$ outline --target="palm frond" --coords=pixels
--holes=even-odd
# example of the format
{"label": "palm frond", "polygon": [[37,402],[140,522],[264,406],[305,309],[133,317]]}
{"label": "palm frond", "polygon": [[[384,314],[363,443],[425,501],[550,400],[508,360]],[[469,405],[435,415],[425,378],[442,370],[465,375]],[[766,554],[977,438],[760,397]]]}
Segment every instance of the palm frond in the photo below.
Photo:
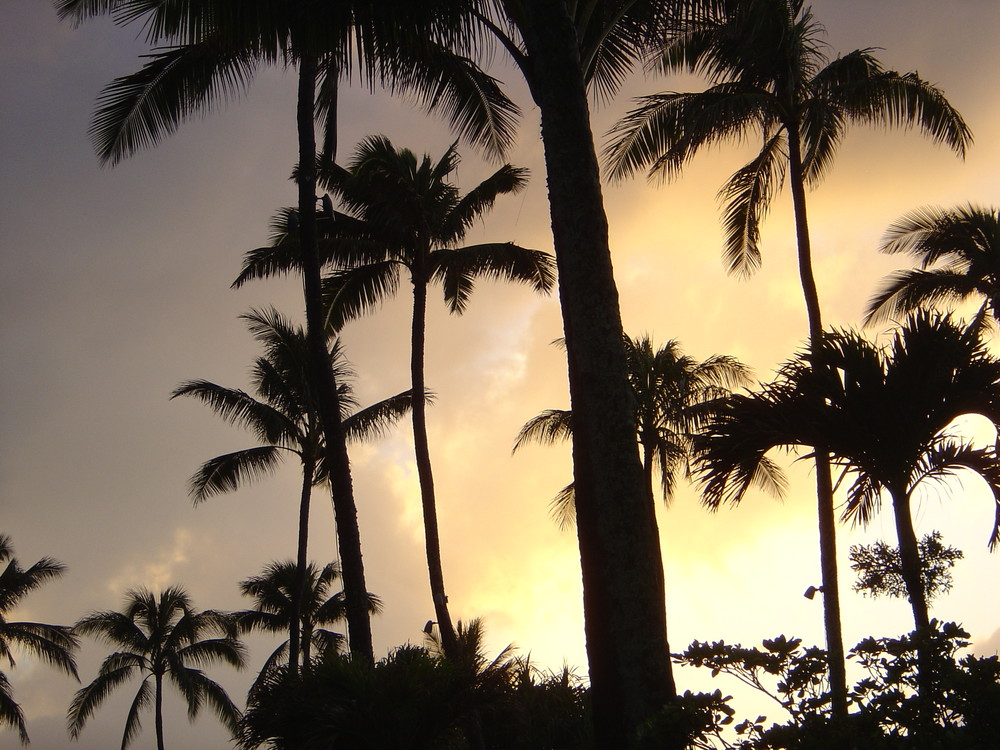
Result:
{"label": "palm frond", "polygon": [[607,173],[612,180],[624,179],[643,168],[650,178],[673,179],[679,174],[681,168],[703,148],[731,140],[742,140],[754,128],[767,130],[770,126],[773,104],[772,97],[764,91],[747,88],[737,83],[723,83],[699,93],[681,93],[671,92],[640,97],[636,100],[639,104],[618,121],[608,133],[609,141],[603,152]]}
{"label": "palm frond", "polygon": [[248,429],[261,440],[272,443],[283,443],[296,433],[296,426],[288,417],[269,404],[259,401],[240,389],[227,388],[205,380],[196,379],[184,382],[171,393],[170,399],[187,396],[197,399],[209,406],[213,411],[225,421]]}
{"label": "palm frond", "polygon": [[[355,412],[343,420],[343,427],[346,439],[354,441],[369,440],[381,438],[404,416],[411,410],[413,397],[411,389]],[[433,393],[425,393],[424,399],[428,403],[432,403],[434,399]]]}
{"label": "palm frond", "polygon": [[439,242],[449,245],[461,241],[469,228],[489,211],[501,195],[516,194],[520,192],[527,186],[529,171],[506,164],[463,196],[448,213],[437,232]]}
{"label": "palm frond", "polygon": [[23,710],[13,697],[13,690],[9,680],[4,673],[0,670],[0,726],[6,725],[17,730],[20,742],[25,746],[30,742],[24,718]]}
{"label": "palm frond", "polygon": [[134,697],[127,714],[122,741],[123,750],[132,742],[141,730],[141,723],[140,716],[143,710],[147,709],[152,703],[155,691],[149,680],[145,679],[141,683]]}
{"label": "palm frond", "polygon": [[280,447],[272,445],[264,445],[220,455],[205,462],[190,480],[189,490],[196,504],[217,495],[235,491],[245,484],[256,480],[273,472],[280,463],[283,454]]}
{"label": "palm frond", "polygon": [[337,333],[349,321],[359,317],[380,304],[396,292],[399,282],[400,265],[396,261],[388,260],[371,264],[348,270],[336,271],[323,279],[324,317],[324,327],[328,332]]}
{"label": "palm frond", "polygon": [[535,442],[548,445],[572,438],[572,410],[549,410],[543,411],[526,422],[519,432],[511,452],[515,452],[529,442]]}
{"label": "palm frond", "polygon": [[719,192],[719,198],[724,201],[723,227],[725,234],[724,256],[727,261],[729,272],[748,277],[760,267],[761,257],[759,248],[760,224],[783,183],[787,158],[784,132],[778,132],[766,140],[760,153],[731,177]]}
{"label": "palm frond", "polygon": [[566,530],[574,527],[576,522],[575,495],[575,483],[571,482],[559,491],[550,502],[550,514],[553,519],[561,530]]}
{"label": "palm frond", "polygon": [[977,280],[969,275],[947,269],[926,270],[912,269],[894,272],[887,277],[869,301],[865,311],[864,324],[869,325],[885,322],[922,308],[934,308],[944,305],[957,304],[981,293]]}
{"label": "palm frond", "polygon": [[833,63],[819,73],[814,81],[815,92],[835,103],[852,121],[879,126],[908,128],[917,127],[934,142],[946,145],[962,157],[973,142],[971,131],[958,111],[949,102],[941,90],[925,81],[915,73],[900,73],[884,70],[870,50],[859,50]]}
{"label": "palm frond", "polygon": [[555,283],[555,260],[550,254],[521,247],[512,243],[484,243],[452,250],[436,250],[431,253],[429,263],[433,269],[433,279],[441,282],[445,299],[451,312],[460,314],[465,310],[477,278],[498,279],[529,284],[537,292],[548,293]]}
{"label": "palm frond", "polygon": [[100,673],[96,679],[75,693],[70,705],[67,717],[67,725],[70,735],[74,739],[78,738],[86,723],[96,710],[115,689],[128,680],[134,675],[138,666],[134,661],[127,662],[116,668],[110,669],[103,668],[109,663],[110,655],[105,661]]}
{"label": "palm frond", "polygon": [[145,56],[149,60],[136,73],[116,79],[100,93],[89,133],[93,144],[102,163],[114,165],[124,158],[155,143],[175,131],[181,121],[196,111],[210,108],[219,102],[243,93],[248,86],[258,61],[256,53],[244,49],[221,50],[216,40],[210,38],[197,43],[162,49]]}

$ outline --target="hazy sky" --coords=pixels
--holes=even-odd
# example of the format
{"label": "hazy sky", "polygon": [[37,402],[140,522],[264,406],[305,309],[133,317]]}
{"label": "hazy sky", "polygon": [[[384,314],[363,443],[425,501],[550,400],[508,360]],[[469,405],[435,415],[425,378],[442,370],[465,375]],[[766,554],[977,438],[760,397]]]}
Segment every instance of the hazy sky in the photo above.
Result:
{"label": "hazy sky", "polygon": [[[266,243],[270,214],[294,201],[294,75],[276,70],[263,71],[248,95],[113,169],[100,169],[86,136],[95,96],[110,79],[136,70],[144,47],[134,31],[95,21],[77,29],[58,23],[47,0],[4,0],[0,42],[0,405],[0,531],[10,535],[22,564],[50,554],[68,564],[68,574],[29,597],[12,617],[68,625],[91,610],[117,608],[128,587],[185,585],[199,608],[243,609],[236,582],[294,553],[298,474],[293,464],[250,489],[192,508],[185,482],[204,459],[252,444],[196,401],[169,402],[171,389],[191,377],[243,388],[257,349],[237,315],[268,304],[297,317],[302,303],[296,280],[259,282],[231,292],[243,251]],[[540,410],[568,405],[564,360],[551,341],[562,334],[556,299],[484,282],[463,317],[449,316],[434,296],[428,326],[428,384],[439,396],[429,416],[446,578],[454,618],[484,617],[492,652],[512,642],[544,666],[585,668],[576,537],[550,521],[547,501],[571,476],[568,445],[509,451],[520,424]],[[825,182],[808,196],[817,273],[827,324],[853,327],[880,278],[903,262],[874,252],[887,224],[917,206],[1000,202],[1000,100],[996,98],[1000,4],[990,0],[815,0],[814,8],[836,53],[874,45],[888,68],[916,71],[943,88],[973,129],[977,142],[964,162],[911,132],[853,131]],[[715,191],[753,148],[733,146],[701,156],[677,183],[661,188],[638,181],[605,189],[626,331],[679,341],[693,357],[736,354],[764,381],[799,345],[807,330],[794,262],[788,194],[783,194],[763,227],[764,268],[748,282],[725,275]],[[821,602],[801,595],[820,580],[812,483],[804,462],[791,470],[792,488],[784,502],[751,495],[740,509],[707,514],[687,487],[660,516],[671,644],[677,650],[694,639],[752,643],[782,632],[822,644]],[[408,424],[391,437],[351,453],[369,588],[383,598],[387,610],[374,624],[377,652],[420,638],[422,624],[432,617]],[[983,652],[1000,649],[1000,605],[994,592],[1000,559],[985,552],[993,512],[981,487],[973,483],[925,499],[915,511],[918,534],[940,528],[946,542],[965,550],[953,592],[934,603],[933,616],[964,623]],[[345,331],[343,339],[364,405],[407,388],[409,298],[405,285],[398,300]],[[513,87],[526,115],[511,163],[533,169],[530,189],[501,203],[474,237],[551,249],[537,115],[520,86]],[[385,133],[398,145],[439,156],[453,138],[445,125],[404,104],[354,88],[342,102],[341,156],[368,133]],[[36,749],[68,747],[64,714],[77,684],[24,656],[10,675]],[[850,543],[895,537],[889,513],[864,531],[840,530],[845,641],[908,631],[912,623],[906,601],[872,601],[853,594],[846,556]],[[98,712],[75,746],[88,750],[117,746],[133,685]],[[226,735],[209,712],[190,729],[170,695],[169,746],[225,747]],[[633,95],[694,86],[695,82],[635,79],[622,97],[594,112],[598,138]],[[330,501],[320,494],[314,503],[312,558],[336,558]],[[458,183],[468,189],[494,169],[463,144]],[[106,647],[88,640],[79,657],[82,679],[92,680]],[[212,672],[240,703],[251,676],[219,667]],[[707,688],[708,675],[683,672],[681,688]],[[255,640],[251,664],[258,665],[272,644]],[[134,746],[153,746],[152,719]],[[0,745],[16,745],[16,734],[2,730]]]}

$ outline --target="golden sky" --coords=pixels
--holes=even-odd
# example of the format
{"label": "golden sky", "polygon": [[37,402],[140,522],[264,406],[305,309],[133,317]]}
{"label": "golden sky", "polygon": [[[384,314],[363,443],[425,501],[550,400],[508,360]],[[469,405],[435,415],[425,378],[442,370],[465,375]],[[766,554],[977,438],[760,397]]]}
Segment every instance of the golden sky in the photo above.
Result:
{"label": "golden sky", "polygon": [[[167,400],[176,384],[195,377],[243,388],[256,348],[237,315],[268,304],[296,316],[302,304],[295,280],[256,283],[231,292],[242,251],[266,243],[269,216],[294,200],[294,76],[264,71],[246,98],[186,124],[162,145],[111,170],[100,169],[85,137],[94,98],[105,83],[136,68],[143,47],[133,32],[96,21],[74,31],[43,2],[7,7],[0,35],[0,306],[0,405],[0,532],[10,534],[22,563],[50,554],[68,564],[69,574],[27,599],[15,617],[69,624],[92,609],[117,608],[127,587],[184,584],[200,608],[242,609],[236,582],[294,551],[298,477],[293,466],[247,490],[191,507],[186,480],[203,460],[250,443],[198,403]],[[571,476],[568,445],[509,451],[521,423],[542,409],[567,407],[565,363],[551,341],[561,335],[557,301],[522,289],[483,283],[460,319],[433,303],[428,325],[428,384],[439,396],[429,416],[446,577],[453,617],[484,617],[493,652],[512,642],[546,667],[585,666],[576,540],[549,518],[548,500]],[[977,141],[964,162],[912,132],[852,131],[825,182],[808,196],[817,275],[828,325],[855,326],[880,277],[903,262],[874,252],[881,234],[900,215],[919,206],[1000,202],[1000,101],[996,96],[1000,5],[990,0],[817,0],[813,5],[835,53],[875,45],[887,67],[915,71],[942,87],[969,122]],[[807,328],[794,263],[788,195],[783,193],[763,227],[764,268],[748,282],[725,276],[715,192],[753,147],[735,145],[704,154],[671,186],[650,186],[641,180],[605,188],[626,331],[679,341],[699,360],[716,353],[738,355],[762,381],[799,346]],[[791,469],[792,488],[784,502],[751,495],[740,509],[707,514],[687,487],[660,514],[671,643],[676,650],[696,639],[751,643],[782,632],[822,644],[821,603],[801,596],[819,577],[811,478],[805,463]],[[384,599],[387,612],[373,624],[378,651],[419,638],[431,614],[409,432],[404,424],[392,437],[352,452],[369,588]],[[953,592],[935,603],[933,616],[963,622],[983,651],[1000,649],[1000,606],[993,592],[1000,559],[985,552],[992,511],[980,488],[971,483],[918,505],[917,532],[941,529],[946,542],[965,550]],[[345,332],[344,347],[358,374],[356,391],[363,405],[407,388],[409,299],[403,296]],[[533,169],[529,190],[502,202],[473,237],[551,249],[537,113],[515,85],[526,118],[510,162]],[[445,125],[403,104],[355,88],[342,103],[341,155],[369,133],[384,133],[399,145],[438,156],[452,139]],[[10,674],[37,749],[67,747],[63,717],[76,685],[25,657]],[[887,514],[866,530],[840,530],[845,638],[849,646],[867,634],[894,635],[910,629],[905,601],[870,601],[852,593],[846,555],[849,544],[895,536]],[[125,688],[92,721],[76,746],[91,750],[119,741],[130,692]],[[594,111],[598,139],[633,95],[698,85],[637,77],[619,99]],[[330,504],[321,495],[314,504],[312,556],[325,561],[336,557]],[[191,729],[181,717],[170,725],[168,743],[226,743],[222,729],[207,715]],[[458,185],[467,190],[494,169],[464,145]],[[81,677],[92,680],[104,651],[89,641],[80,656]],[[219,669],[213,673],[241,700],[250,677]],[[681,688],[705,688],[707,675],[683,673]],[[136,748],[153,741],[149,723]],[[259,640],[253,657],[262,659],[268,644]]]}

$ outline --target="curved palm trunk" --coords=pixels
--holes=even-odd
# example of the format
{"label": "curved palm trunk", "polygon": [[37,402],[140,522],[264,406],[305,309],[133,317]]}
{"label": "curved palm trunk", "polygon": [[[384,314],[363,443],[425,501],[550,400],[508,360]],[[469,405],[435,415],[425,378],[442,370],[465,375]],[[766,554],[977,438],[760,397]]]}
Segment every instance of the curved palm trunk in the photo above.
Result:
{"label": "curved palm trunk", "polygon": [[412,268],[414,302],[412,319],[411,354],[412,421],[416,464],[420,491],[425,537],[425,547],[433,605],[444,651],[448,658],[455,659],[459,657],[458,641],[450,615],[444,583],[434,485],[427,434],[424,363],[427,284],[423,268]]}
{"label": "curved palm trunk", "polygon": [[[300,499],[295,583],[291,593],[292,605],[292,615],[289,630],[289,671],[294,676],[298,671],[300,660],[300,653],[305,654],[301,646],[301,612],[308,561],[308,540],[312,482],[315,469],[315,460],[311,457],[303,457],[303,478]],[[306,664],[304,657],[301,662]]]}
{"label": "curved palm trunk", "polygon": [[576,34],[563,0],[534,0],[523,5],[524,16],[518,20],[531,67],[527,74],[533,98],[539,107],[566,348],[573,420],[573,452],[577,523],[583,582],[585,625],[597,748],[634,747],[637,729],[676,697],[666,633],[664,583],[658,532],[637,450],[635,417],[626,370],[620,313],[610,254],[607,223]]}
{"label": "curved palm trunk", "polygon": [[157,750],[165,750],[164,743],[163,712],[163,678],[162,674],[157,673],[154,678],[154,724],[157,746]]}
{"label": "curved palm trunk", "polygon": [[331,361],[327,352],[323,326],[320,264],[318,259],[315,206],[316,192],[315,92],[317,75],[317,58],[311,55],[302,55],[299,61],[297,120],[299,151],[298,206],[303,285],[307,324],[307,335],[316,387],[318,407],[324,432],[344,585],[346,616],[352,654],[370,663],[374,661],[372,638],[355,497],[345,438],[341,422],[340,401]]}
{"label": "curved palm trunk", "polygon": [[[819,534],[825,630],[826,634],[833,717],[842,719],[847,716],[847,681],[840,611],[840,603],[836,556],[836,524],[830,456],[823,446],[814,446],[816,471]],[[811,349],[815,353],[823,333],[819,298],[812,267],[810,239],[807,220],[804,180],[798,126],[794,124],[787,126],[789,149],[789,172],[796,231],[799,273],[807,311]],[[819,368],[823,364],[813,360],[813,367]]]}

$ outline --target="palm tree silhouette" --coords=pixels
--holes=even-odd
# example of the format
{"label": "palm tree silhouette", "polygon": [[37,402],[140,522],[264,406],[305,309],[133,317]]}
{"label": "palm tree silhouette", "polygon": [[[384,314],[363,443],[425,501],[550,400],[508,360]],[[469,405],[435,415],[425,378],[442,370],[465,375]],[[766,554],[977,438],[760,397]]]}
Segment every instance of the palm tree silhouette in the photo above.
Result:
{"label": "palm tree silhouette", "polygon": [[[345,618],[344,597],[342,592],[331,593],[330,589],[340,576],[339,566],[330,562],[321,569],[312,563],[307,564],[305,576],[301,576],[296,561],[282,561],[269,563],[260,575],[250,577],[240,583],[241,594],[254,598],[255,609],[236,612],[233,616],[240,633],[258,630],[273,633],[291,632],[294,619],[299,621],[297,632],[301,632],[302,641],[300,666],[305,669],[310,663],[313,647],[321,655],[327,651],[339,652],[344,642],[343,635],[324,628]],[[280,644],[265,662],[251,690],[257,689],[274,672],[288,653],[291,660],[291,639]],[[369,607],[373,614],[381,612],[381,603],[377,596],[369,594]]]}
{"label": "palm tree silhouette", "polygon": [[959,303],[971,299],[982,301],[985,310],[996,320],[1000,320],[1000,210],[970,204],[950,209],[928,207],[910,212],[892,224],[882,239],[879,251],[892,254],[906,254],[919,263],[919,268],[897,272],[889,276],[869,303],[865,317],[866,324],[884,321],[892,317],[947,302]]}
{"label": "palm tree silhouette", "polygon": [[576,489],[577,531],[583,581],[585,626],[595,733],[598,746],[634,746],[638,729],[676,696],[667,640],[662,560],[655,516],[648,503],[641,463],[634,444],[635,424],[626,367],[619,299],[610,256],[609,232],[589,111],[588,86],[607,99],[614,94],[660,32],[663,14],[678,7],[668,0],[597,0],[590,2],[555,0],[502,0],[482,22],[518,67],[539,110],[568,367],[571,408],[574,413],[573,464]]}
{"label": "palm tree silhouette", "polygon": [[[141,676],[142,680],[128,712],[122,742],[124,750],[140,731],[140,713],[153,705],[157,748],[164,750],[163,719],[163,680],[168,677],[184,697],[190,718],[195,719],[203,703],[208,703],[227,728],[235,733],[240,712],[221,686],[209,678],[200,667],[215,662],[224,662],[239,669],[245,665],[245,648],[235,637],[235,627],[231,616],[213,610],[195,611],[186,592],[181,587],[171,587],[156,595],[145,589],[130,590],[126,594],[123,610],[93,612],[74,625],[75,633],[94,636],[119,649],[105,658],[94,681],[76,692],[68,712],[68,725],[71,737],[78,738],[86,723],[113,690],[132,678]],[[204,638],[212,633],[220,637]]]}
{"label": "palm tree silhouette", "polygon": [[[555,279],[550,255],[508,243],[488,243],[459,247],[469,228],[491,208],[498,197],[520,191],[525,183],[525,171],[505,165],[463,196],[448,180],[460,162],[454,145],[437,161],[397,148],[384,136],[371,136],[360,143],[346,169],[332,164],[322,175],[322,183],[335,194],[350,213],[323,223],[329,239],[322,244],[324,260],[336,268],[325,282],[328,328],[339,329],[345,322],[371,309],[396,292],[404,268],[413,286],[410,369],[414,442],[424,521],[427,558],[436,620],[449,653],[456,653],[455,634],[447,604],[441,558],[435,494],[426,426],[424,367],[427,289],[432,282],[440,282],[451,313],[463,313],[478,277],[497,278],[531,284],[538,291],[548,291]],[[248,255],[236,284],[294,267],[298,263],[290,233],[279,235],[269,251],[263,248]]]}
{"label": "palm tree silhouette", "polygon": [[335,159],[338,76],[356,65],[363,81],[387,83],[394,90],[417,93],[429,110],[442,108],[459,131],[498,154],[511,143],[515,109],[492,79],[459,52],[471,41],[458,6],[392,0],[379,3],[241,3],[228,0],[200,0],[191,3],[133,2],[122,0],[57,0],[59,16],[77,21],[107,13],[123,24],[142,20],[149,43],[175,45],[156,50],[140,72],[114,80],[100,95],[90,134],[102,161],[112,163],[172,133],[184,118],[246,88],[261,63],[292,62],[298,70],[296,117],[299,167],[296,172],[303,296],[321,420],[324,426],[347,599],[352,651],[371,662],[374,657],[365,599],[367,595],[356,507],[334,373],[323,357],[326,347],[322,327],[321,276],[316,250],[316,118],[325,118],[324,159]]}
{"label": "palm tree silhouette", "polygon": [[[744,365],[731,356],[713,355],[701,363],[683,354],[676,338],[655,349],[649,335],[634,339],[625,337],[629,379],[635,397],[636,435],[642,457],[649,502],[654,503],[654,475],[658,469],[661,490],[665,502],[669,502],[679,475],[689,475],[696,436],[706,422],[712,419],[733,388],[749,385],[749,373]],[[551,443],[572,437],[572,410],[545,410],[524,424],[515,442],[514,452],[529,442]],[[574,485],[570,484],[558,493],[553,502],[553,513],[562,526],[572,524],[574,511]]]}
{"label": "palm tree silhouette", "polygon": [[995,450],[976,447],[949,430],[959,416],[980,413],[994,425],[1000,424],[1000,361],[989,352],[977,326],[961,327],[945,317],[922,311],[909,319],[885,348],[874,345],[852,332],[829,333],[820,341],[818,358],[804,352],[783,368],[777,381],[752,396],[734,396],[720,420],[708,427],[699,460],[706,504],[716,509],[722,502],[738,503],[751,483],[780,490],[774,464],[766,456],[775,447],[824,445],[850,482],[844,517],[866,524],[879,507],[884,493],[891,499],[900,553],[901,570],[917,631],[927,633],[929,619],[917,538],[913,527],[911,506],[916,489],[930,482],[938,483],[967,471],[982,477],[996,501],[996,520],[988,544],[993,550],[1000,541],[1000,467]]}
{"label": "palm tree silhouette", "polygon": [[[961,156],[972,142],[969,129],[941,91],[914,74],[885,70],[871,49],[859,49],[831,61],[827,55],[823,29],[802,0],[725,0],[698,4],[702,12],[673,21],[656,63],[662,72],[689,71],[707,76],[711,85],[705,92],[665,93],[647,96],[615,126],[606,153],[612,176],[620,179],[647,167],[649,176],[672,178],[701,148],[757,132],[763,136],[762,151],[728,180],[719,193],[724,203],[725,254],[731,271],[748,274],[760,266],[759,225],[787,176],[793,204],[799,270],[811,341],[817,342],[824,332],[814,271],[805,197],[806,185],[816,185],[830,166],[849,123],[918,128],[936,142],[944,143]],[[815,452],[824,612],[835,714],[845,717],[847,689],[836,568],[835,518],[829,460],[821,444]]]}
{"label": "palm tree silhouette", "polygon": [[[327,467],[324,435],[318,413],[313,377],[315,370],[309,365],[309,349],[305,333],[274,310],[254,311],[243,316],[255,338],[265,346],[266,355],[255,360],[252,372],[253,384],[259,398],[203,380],[188,381],[174,390],[171,397],[191,396],[204,402],[225,419],[252,431],[262,444],[216,457],[205,462],[191,480],[191,493],[196,504],[218,494],[237,490],[245,483],[275,470],[285,455],[296,454],[303,468],[299,508],[297,559],[303,584],[291,591],[304,590],[308,552],[309,517],[312,488],[331,479]],[[348,383],[353,374],[348,367],[338,341],[334,341],[327,352],[339,383],[342,423],[347,441],[373,439],[382,435],[411,408],[412,399],[409,390],[358,411]],[[292,666],[299,664],[299,619],[291,618],[289,659]]]}
{"label": "palm tree silhouette", "polygon": [[[46,556],[23,570],[15,556],[10,537],[0,533],[0,563],[7,562],[0,575],[0,658],[5,659],[11,668],[15,668],[14,649],[21,649],[78,679],[74,654],[79,642],[70,627],[34,622],[8,621],[8,616],[23,598],[49,580],[61,576],[65,571],[65,565]],[[21,743],[27,745],[29,738],[22,709],[14,699],[10,679],[0,670],[0,726],[6,725],[17,729]]]}

